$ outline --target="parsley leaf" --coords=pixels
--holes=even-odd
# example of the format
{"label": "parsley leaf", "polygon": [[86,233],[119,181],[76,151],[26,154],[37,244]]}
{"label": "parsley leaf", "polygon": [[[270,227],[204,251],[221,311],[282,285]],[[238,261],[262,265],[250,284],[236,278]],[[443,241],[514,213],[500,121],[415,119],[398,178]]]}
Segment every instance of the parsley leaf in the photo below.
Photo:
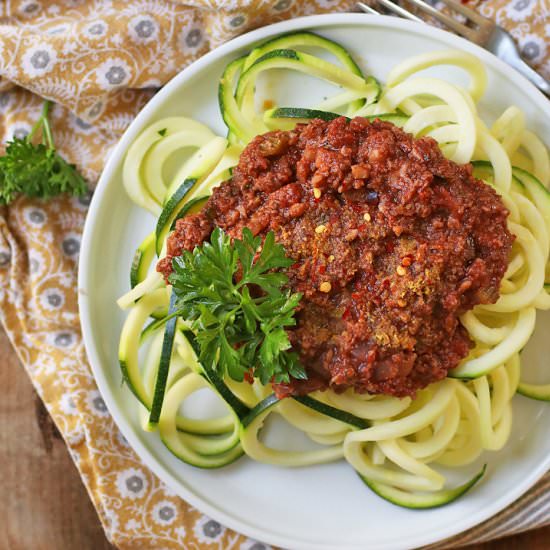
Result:
{"label": "parsley leaf", "polygon": [[176,305],[177,313],[190,322],[200,348],[199,360],[210,368],[214,368],[221,376],[227,374],[235,380],[242,381],[246,372],[251,371],[264,384],[271,382],[288,382],[290,378],[306,379],[307,375],[296,353],[292,351],[286,328],[296,325],[294,314],[302,295],[283,288],[289,279],[281,270],[292,265],[293,260],[287,257],[283,247],[275,242],[274,234],[270,231],[262,242],[261,237],[254,237],[249,229],[244,228],[242,240],[235,239],[232,244],[230,237],[222,230],[216,227],[209,241],[191,251],[185,251],[173,260],[173,272],[168,278],[177,297]]}
{"label": "parsley leaf", "polygon": [[[16,138],[7,143],[5,155],[0,157],[0,204],[8,204],[21,194],[31,197],[36,197],[47,199],[62,193],[70,193],[74,195],[83,195],[86,191],[86,184],[84,179],[77,171],[74,165],[68,163],[56,152],[48,120],[48,114],[51,103],[46,100],[39,119],[29,134],[24,139]],[[42,132],[42,142],[36,145],[32,144],[32,138],[40,128]]]}

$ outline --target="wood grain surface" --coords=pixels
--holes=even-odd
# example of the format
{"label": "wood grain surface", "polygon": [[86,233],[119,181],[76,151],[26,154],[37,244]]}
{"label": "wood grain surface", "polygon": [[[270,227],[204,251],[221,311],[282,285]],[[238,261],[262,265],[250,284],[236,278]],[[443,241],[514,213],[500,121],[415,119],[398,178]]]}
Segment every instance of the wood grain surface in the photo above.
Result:
{"label": "wood grain surface", "polygon": [[[105,550],[114,548],[106,539],[98,518],[61,437],[36,393],[10,345],[4,332],[0,327],[0,386],[3,390],[3,398],[0,402],[0,483],[1,492],[0,509],[0,550]],[[469,546],[469,550],[550,550],[550,526],[514,537],[510,537],[481,545]]]}

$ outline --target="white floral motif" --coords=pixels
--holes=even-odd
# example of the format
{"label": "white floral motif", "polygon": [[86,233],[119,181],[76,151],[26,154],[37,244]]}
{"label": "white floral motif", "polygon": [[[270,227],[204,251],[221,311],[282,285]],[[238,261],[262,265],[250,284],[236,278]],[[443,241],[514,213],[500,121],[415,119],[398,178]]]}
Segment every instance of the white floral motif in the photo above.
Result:
{"label": "white floral motif", "polygon": [[70,288],[74,283],[73,279],[69,273],[65,272],[59,276],[58,281],[64,288]]}
{"label": "white floral motif", "polygon": [[516,22],[524,20],[532,16],[537,4],[537,0],[513,0],[507,4],[503,11],[503,15],[509,19]]}
{"label": "white floral motif", "polygon": [[87,122],[71,113],[69,117],[69,125],[72,130],[77,134],[81,134],[88,135],[94,133],[96,130],[93,125]]}
{"label": "white floral motif", "polygon": [[138,521],[133,518],[131,518],[131,519],[127,521],[125,525],[125,529],[128,531],[133,531],[141,529],[141,525]]}
{"label": "white floral motif", "polygon": [[[2,114],[8,112],[8,110],[12,102],[12,99],[13,95],[9,92],[2,92],[4,93],[0,93],[0,114]],[[0,57],[2,53],[1,45],[1,41],[0,43]]]}
{"label": "white floral motif", "polygon": [[83,30],[83,35],[87,38],[91,40],[97,40],[103,37],[107,34],[108,29],[108,25],[102,20],[94,20],[86,25]]}
{"label": "white floral motif", "polygon": [[11,261],[11,251],[7,248],[2,247],[1,249],[0,247],[0,269],[3,268],[7,268],[9,265]]}
{"label": "white floral motif", "polygon": [[122,497],[134,499],[141,498],[146,494],[148,487],[148,481],[142,469],[131,468],[118,472],[116,480],[116,486],[119,493]]}
{"label": "white floral motif", "polygon": [[112,58],[100,64],[96,70],[96,76],[98,83],[102,89],[108,90],[123,87],[130,81],[131,75],[131,70],[128,64],[122,58]]}
{"label": "white floral motif", "polygon": [[46,213],[43,209],[36,207],[26,207],[24,211],[24,215],[26,222],[36,227],[42,227],[45,223],[47,221],[47,217]]}
{"label": "white floral motif", "polygon": [[87,112],[87,117],[92,120],[96,119],[103,113],[105,106],[103,102],[99,101],[98,102],[91,106],[91,107]]}
{"label": "white floral motif", "polygon": [[319,7],[324,9],[334,7],[334,5],[337,3],[333,0],[316,0],[316,2]]}
{"label": "white floral motif", "polygon": [[520,49],[523,57],[530,63],[540,63],[546,56],[547,45],[545,40],[536,34],[525,34],[519,41]]}
{"label": "white floral motif", "polygon": [[149,67],[149,72],[152,74],[157,74],[161,71],[162,67],[161,63],[157,60],[154,60]]}
{"label": "white floral motif", "polygon": [[130,36],[135,42],[142,43],[147,43],[153,41],[158,38],[159,30],[158,22],[152,17],[148,15],[140,15],[131,19],[128,24],[128,31]]}
{"label": "white floral motif", "polygon": [[70,40],[65,42],[62,49],[62,53],[65,55],[69,55],[74,52],[78,50],[78,44],[75,42]]}
{"label": "white floral motif", "polygon": [[69,24],[61,24],[50,28],[46,31],[48,35],[52,36],[57,35],[59,35],[67,32],[71,29]]}
{"label": "white floral motif", "polygon": [[181,51],[188,54],[195,54],[203,47],[205,40],[204,32],[200,26],[196,24],[192,24],[183,27],[180,32],[178,38],[178,44]]}
{"label": "white floral motif", "polygon": [[187,533],[185,527],[181,526],[177,526],[179,527],[174,528],[174,532],[181,540],[185,540]]}
{"label": "white floral motif", "polygon": [[272,547],[260,542],[253,539],[247,539],[240,545],[239,550],[272,550]]}
{"label": "white floral motif", "polygon": [[47,13],[51,15],[56,15],[60,12],[60,8],[59,6],[54,4],[54,5],[49,6],[47,9]]}
{"label": "white floral motif", "polygon": [[118,514],[114,511],[106,507],[103,509],[105,518],[107,522],[107,533],[112,534],[116,533],[119,529],[119,523]]}
{"label": "white floral motif", "polygon": [[57,52],[49,43],[40,43],[30,47],[23,55],[21,63],[23,70],[28,77],[40,77],[50,72],[55,66],[57,59]]}
{"label": "white floral motif", "polygon": [[76,406],[75,402],[71,393],[64,393],[61,397],[59,401],[59,406],[62,412],[66,415],[74,415],[78,414],[78,410]]}
{"label": "white floral motif", "polygon": [[42,271],[45,265],[45,259],[42,253],[34,249],[29,251],[29,268],[30,274],[37,277],[42,275]]}
{"label": "white floral motif", "polygon": [[204,515],[198,519],[193,528],[193,531],[198,542],[205,544],[212,544],[220,541],[225,532],[226,528],[214,520]]}
{"label": "white floral motif", "polygon": [[293,2],[292,0],[278,0],[273,6],[273,10],[276,12],[282,12],[287,10],[292,6]]}
{"label": "white floral motif", "polygon": [[14,138],[22,139],[29,133],[31,129],[31,125],[25,122],[18,122],[7,126],[4,137],[5,141],[11,140]]}
{"label": "white floral motif", "polygon": [[172,502],[165,500],[159,502],[153,507],[152,514],[153,519],[157,524],[165,526],[172,524],[176,520],[177,514],[176,508]]}
{"label": "white floral motif", "polygon": [[26,17],[34,17],[37,13],[41,11],[42,7],[40,3],[36,0],[26,0],[20,3],[18,8],[18,12],[22,15]]}
{"label": "white floral motif", "polygon": [[42,308],[48,311],[52,311],[59,310],[64,305],[65,301],[65,296],[63,291],[59,289],[55,288],[49,288],[40,294],[40,304]]}
{"label": "white floral motif", "polygon": [[229,17],[228,21],[228,25],[233,29],[238,29],[242,27],[246,24],[247,20],[247,17],[245,13],[241,13],[237,14],[233,14]]}
{"label": "white floral motif", "polygon": [[80,235],[76,233],[70,232],[65,235],[61,244],[62,252],[67,256],[77,258],[80,250]]}
{"label": "white floral motif", "polygon": [[101,417],[109,417],[109,412],[105,403],[98,390],[91,390],[88,394],[87,399],[88,409],[95,415]]}
{"label": "white floral motif", "polygon": [[48,335],[48,339],[51,345],[61,349],[68,349],[74,346],[76,342],[76,334],[72,331],[60,331],[58,332],[54,332]]}
{"label": "white floral motif", "polygon": [[115,33],[110,37],[113,44],[117,46],[121,45],[124,40],[124,37],[119,33]]}

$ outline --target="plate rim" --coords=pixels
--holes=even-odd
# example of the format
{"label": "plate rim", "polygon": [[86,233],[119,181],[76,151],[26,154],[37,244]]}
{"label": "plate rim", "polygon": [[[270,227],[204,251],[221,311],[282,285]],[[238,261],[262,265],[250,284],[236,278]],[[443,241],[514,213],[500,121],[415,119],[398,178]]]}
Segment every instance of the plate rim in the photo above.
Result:
{"label": "plate rim", "polygon": [[[364,25],[366,30],[370,27],[385,27],[421,35],[428,34],[448,46],[470,51],[521,88],[526,90],[526,94],[550,120],[550,104],[541,92],[523,76],[488,51],[460,37],[428,25],[387,16],[378,16],[359,13],[338,13],[306,16],[271,24],[240,35],[202,56],[172,78],[142,109],[130,124],[110,154],[95,189],[84,225],[78,269],[78,302],[80,323],[85,350],[97,386],[116,425],[146,467],[180,497],[192,506],[227,527],[246,536],[281,547],[299,550],[319,550],[332,548],[327,545],[300,540],[264,530],[233,516],[196,494],[179,480],[157,460],[153,453],[139,438],[132,427],[118,410],[114,396],[104,372],[94,340],[87,289],[89,285],[93,263],[90,254],[96,222],[102,206],[102,197],[113,180],[113,175],[127,148],[145,119],[163,103],[165,97],[171,95],[172,91],[214,62],[245,46],[274,35],[299,29],[318,30],[327,27],[354,25]],[[406,544],[400,545],[393,541],[382,542],[368,547],[391,550],[419,547],[437,542],[464,532],[494,516],[529,490],[550,468],[550,455],[525,477],[524,481],[494,501],[492,505],[460,519],[448,526],[408,538]],[[340,547],[341,550],[358,550],[365,546],[352,543]]]}

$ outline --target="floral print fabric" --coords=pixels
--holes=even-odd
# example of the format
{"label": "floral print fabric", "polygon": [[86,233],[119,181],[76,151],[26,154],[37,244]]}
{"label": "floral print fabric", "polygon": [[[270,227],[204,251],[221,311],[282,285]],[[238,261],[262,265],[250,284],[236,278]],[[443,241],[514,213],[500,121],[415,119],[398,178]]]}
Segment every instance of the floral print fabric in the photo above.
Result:
{"label": "floral print fabric", "polygon": [[[63,156],[77,165],[93,187],[109,154],[127,125],[158,88],[200,55],[240,33],[271,22],[309,14],[349,10],[354,3],[344,0],[191,0],[187,1],[149,0],[12,0],[0,3],[0,142],[25,135],[38,117],[43,96],[56,102],[52,115],[55,143]],[[229,530],[189,506],[161,483],[140,461],[115,426],[93,380],[82,343],[78,318],[76,277],[81,235],[90,195],[79,199],[60,197],[47,203],[21,198],[8,207],[0,207],[0,318],[21,360],[64,437],[110,540],[120,548],[205,548],[261,550],[269,547]],[[546,19],[550,6],[547,0],[489,0],[477,3],[480,12],[510,29],[526,57],[548,76],[550,69],[548,47],[550,28]],[[468,535],[464,542],[490,537],[495,530],[486,526]]]}

